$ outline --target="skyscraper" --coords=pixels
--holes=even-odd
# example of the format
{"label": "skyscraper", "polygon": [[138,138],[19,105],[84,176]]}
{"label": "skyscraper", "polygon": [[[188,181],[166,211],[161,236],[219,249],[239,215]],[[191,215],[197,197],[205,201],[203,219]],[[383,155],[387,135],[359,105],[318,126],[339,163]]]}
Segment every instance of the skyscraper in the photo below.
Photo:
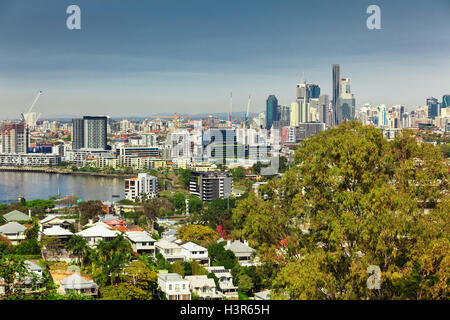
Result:
{"label": "skyscraper", "polygon": [[345,120],[352,120],[355,116],[355,100],[354,96],[351,92],[350,87],[350,78],[342,78],[340,82],[340,95],[337,102],[338,111],[338,124]]}
{"label": "skyscraper", "polygon": [[439,117],[439,103],[437,99],[432,97],[431,97],[426,100],[426,103],[428,107],[428,118],[433,119],[435,119],[438,115]]}
{"label": "skyscraper", "polygon": [[266,130],[270,130],[274,121],[278,121],[279,120],[278,111],[278,101],[275,95],[270,95],[267,100],[266,103]]}
{"label": "skyscraper", "polygon": [[0,153],[15,153],[13,154],[22,153],[27,153],[29,144],[29,132],[28,128],[25,123],[6,123],[4,124],[0,124]]}
{"label": "skyscraper", "polygon": [[319,108],[318,113],[319,111],[319,121],[325,123],[327,123],[327,118],[329,102],[329,96],[327,95],[320,95],[319,100]]}
{"label": "skyscraper", "polygon": [[332,104],[333,110],[334,124],[338,126],[342,113],[338,108],[338,99],[340,96],[340,67],[337,63],[333,65],[332,73],[333,91]]}
{"label": "skyscraper", "polygon": [[444,95],[442,99],[442,103],[441,108],[446,108],[450,107],[450,95]]}
{"label": "skyscraper", "polygon": [[72,141],[72,149],[77,150],[75,149],[87,148],[100,149],[107,150],[107,124],[108,118],[105,116],[86,116],[81,119],[72,119],[73,126]]}
{"label": "skyscraper", "polygon": [[316,84],[307,84],[307,99],[318,99],[320,96],[320,86]]}

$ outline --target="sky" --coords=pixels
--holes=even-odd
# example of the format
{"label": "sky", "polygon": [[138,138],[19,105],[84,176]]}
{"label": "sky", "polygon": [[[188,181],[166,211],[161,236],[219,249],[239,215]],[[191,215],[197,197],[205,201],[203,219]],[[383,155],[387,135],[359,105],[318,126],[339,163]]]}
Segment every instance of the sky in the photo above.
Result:
{"label": "sky", "polygon": [[[426,97],[435,96],[440,100],[444,94],[450,94],[450,0],[407,1],[403,0],[257,0],[32,0],[0,0],[0,118],[16,119],[29,108],[39,90],[44,92],[34,109],[45,118],[60,116],[107,115],[114,117],[133,117],[175,112],[187,114],[229,112],[230,95],[233,91],[233,111],[246,111],[248,95],[252,95],[251,112],[265,111],[265,101],[269,95],[276,94],[280,104],[289,104],[295,100],[295,85],[305,77],[306,81],[320,85],[322,94],[331,94],[332,78],[332,64],[340,64],[341,77],[349,77],[358,108],[366,103],[393,105],[402,104],[411,109],[425,104]],[[368,30],[366,8],[373,3],[381,8],[381,30]],[[81,30],[67,30],[67,6],[75,4],[81,8]]]}

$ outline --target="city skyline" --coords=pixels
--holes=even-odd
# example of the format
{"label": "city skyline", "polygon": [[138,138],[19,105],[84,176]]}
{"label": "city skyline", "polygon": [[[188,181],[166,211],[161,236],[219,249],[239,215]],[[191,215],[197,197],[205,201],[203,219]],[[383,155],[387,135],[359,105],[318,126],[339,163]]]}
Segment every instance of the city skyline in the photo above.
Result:
{"label": "city skyline", "polygon": [[320,85],[322,94],[332,95],[332,64],[340,64],[341,77],[350,77],[358,108],[366,104],[404,105],[408,110],[426,104],[426,99],[432,96],[440,100],[448,92],[450,57],[444,53],[450,49],[450,32],[445,32],[450,14],[450,4],[446,1],[436,0],[433,6],[422,3],[408,3],[404,1],[376,1],[382,11],[382,30],[367,30],[365,22],[370,1],[350,1],[352,5],[327,1],[316,4],[294,1],[227,2],[191,1],[187,4],[179,1],[151,1],[124,6],[122,2],[76,1],[82,11],[82,31],[70,31],[65,28],[67,1],[47,1],[45,6],[28,6],[26,1],[2,1],[0,5],[0,38],[7,44],[0,49],[0,118],[16,119],[27,110],[39,90],[45,91],[35,109],[43,118],[63,115],[104,114],[114,117],[145,116],[163,112],[191,114],[229,112],[229,92],[233,91],[233,112],[246,111],[248,94],[252,96],[251,112],[264,112],[267,96],[274,94],[282,105],[290,105],[295,99],[295,85],[301,82],[303,73],[307,82]]}

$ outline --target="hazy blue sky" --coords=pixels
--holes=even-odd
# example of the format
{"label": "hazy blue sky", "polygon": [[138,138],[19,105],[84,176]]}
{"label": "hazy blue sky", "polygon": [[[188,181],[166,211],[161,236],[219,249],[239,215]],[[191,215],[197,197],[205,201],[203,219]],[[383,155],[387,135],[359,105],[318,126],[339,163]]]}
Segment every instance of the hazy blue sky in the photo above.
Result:
{"label": "hazy blue sky", "polygon": [[[233,111],[245,111],[248,94],[252,95],[252,111],[263,111],[268,94],[276,94],[281,104],[290,104],[294,100],[295,86],[304,74],[308,82],[318,83],[323,93],[331,94],[331,70],[333,62],[341,64],[341,76],[351,78],[351,87],[359,106],[365,103],[404,104],[409,108],[424,104],[426,97],[450,94],[450,0],[405,1],[401,0],[322,0],[318,1],[288,0],[102,0],[0,0],[0,118],[16,118],[29,107],[39,89],[45,91],[35,110],[46,116],[58,115],[107,114],[113,116],[143,116],[162,112],[201,113],[228,111],[229,93],[233,90]],[[82,31],[69,31],[66,27],[66,8],[71,4],[80,5],[82,12]],[[378,4],[382,10],[382,30],[367,30],[366,25],[366,8],[371,4]]]}

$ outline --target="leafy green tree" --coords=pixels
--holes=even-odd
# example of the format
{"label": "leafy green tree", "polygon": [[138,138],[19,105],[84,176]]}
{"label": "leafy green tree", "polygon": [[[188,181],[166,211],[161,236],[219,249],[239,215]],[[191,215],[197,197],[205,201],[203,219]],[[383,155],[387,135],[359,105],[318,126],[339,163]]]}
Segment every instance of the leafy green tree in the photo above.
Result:
{"label": "leafy green tree", "polygon": [[216,266],[223,266],[227,269],[232,269],[238,262],[236,257],[234,253],[230,250],[226,250],[222,244],[218,243],[215,243],[208,246],[208,254],[211,260],[211,265]]}
{"label": "leafy green tree", "polygon": [[78,258],[79,263],[81,264],[81,268],[83,268],[83,262],[89,251],[88,243],[86,239],[81,236],[77,235],[74,235],[74,236],[70,238],[66,245],[66,249],[71,253],[77,256]]}
{"label": "leafy green tree", "polygon": [[211,242],[217,240],[219,237],[216,231],[207,226],[197,225],[192,224],[188,225],[183,225],[178,231],[178,236],[181,240],[186,242],[193,241]]}
{"label": "leafy green tree", "polygon": [[41,248],[39,244],[36,239],[27,239],[18,244],[15,249],[15,253],[19,255],[40,255],[41,253]]}
{"label": "leafy green tree", "polygon": [[[267,201],[256,202],[249,197],[235,211],[234,220],[242,226],[240,232],[259,251],[262,260],[272,267],[274,296],[280,299],[288,297],[292,299],[449,299],[448,280],[450,242],[448,230],[450,209],[448,197],[449,168],[438,148],[426,143],[417,143],[413,132],[403,131],[392,142],[384,139],[379,129],[351,121],[308,138],[296,151],[295,164],[282,178],[274,179],[262,188],[268,197]],[[367,268],[373,264],[381,269],[381,289],[370,289],[367,284],[368,276]]]}
{"label": "leafy green tree", "polygon": [[78,204],[78,209],[80,210],[81,216],[81,224],[86,224],[90,220],[95,221],[98,217],[98,216],[102,214],[103,210],[102,209],[102,202],[98,200],[90,200],[88,201],[84,201]]}

